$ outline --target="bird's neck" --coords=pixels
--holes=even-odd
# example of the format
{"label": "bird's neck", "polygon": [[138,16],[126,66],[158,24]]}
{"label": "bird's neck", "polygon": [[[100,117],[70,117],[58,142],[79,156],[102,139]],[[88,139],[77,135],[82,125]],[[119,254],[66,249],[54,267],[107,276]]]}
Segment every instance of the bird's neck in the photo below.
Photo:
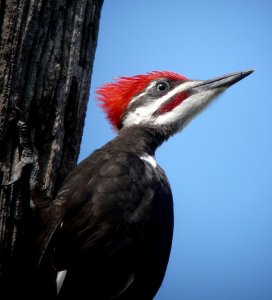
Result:
{"label": "bird's neck", "polygon": [[141,155],[145,153],[152,156],[154,155],[156,150],[163,142],[167,140],[171,133],[168,128],[159,128],[151,126],[134,125],[129,127],[122,128],[115,139],[109,143],[109,147],[115,147],[119,150],[131,152]]}

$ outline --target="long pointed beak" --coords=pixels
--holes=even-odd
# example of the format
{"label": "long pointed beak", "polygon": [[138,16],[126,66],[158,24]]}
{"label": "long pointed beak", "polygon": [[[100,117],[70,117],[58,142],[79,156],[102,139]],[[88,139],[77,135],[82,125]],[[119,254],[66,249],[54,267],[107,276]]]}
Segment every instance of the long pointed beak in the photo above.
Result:
{"label": "long pointed beak", "polygon": [[215,89],[220,88],[227,88],[232,85],[249,75],[255,71],[253,69],[249,69],[244,71],[232,73],[225,75],[209,80],[204,81],[192,87],[192,90],[196,89],[199,90]]}

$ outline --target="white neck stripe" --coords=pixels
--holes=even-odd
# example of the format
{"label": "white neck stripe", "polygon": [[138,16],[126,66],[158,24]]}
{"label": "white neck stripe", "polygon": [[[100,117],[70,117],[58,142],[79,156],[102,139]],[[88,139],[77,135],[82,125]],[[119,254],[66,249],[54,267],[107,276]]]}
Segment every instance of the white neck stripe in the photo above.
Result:
{"label": "white neck stripe", "polygon": [[148,155],[149,154],[145,154],[139,158],[141,158],[141,159],[148,162],[149,163],[155,168],[157,167],[157,163],[154,156]]}

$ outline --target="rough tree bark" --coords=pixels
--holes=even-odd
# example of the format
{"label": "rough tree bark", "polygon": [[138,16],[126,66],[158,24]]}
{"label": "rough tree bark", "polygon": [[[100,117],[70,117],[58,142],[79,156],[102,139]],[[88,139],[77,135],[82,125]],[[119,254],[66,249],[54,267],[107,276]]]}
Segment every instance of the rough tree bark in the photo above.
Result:
{"label": "rough tree bark", "polygon": [[[37,208],[43,208],[48,204],[46,199],[53,199],[62,180],[76,164],[81,140],[93,62],[96,47],[100,13],[103,0],[0,0],[0,184],[0,247],[0,298],[7,291],[10,297],[15,296],[34,298],[33,285],[39,286],[36,277],[36,260],[35,235],[41,230],[40,221],[37,217]],[[34,156],[39,168],[33,175],[34,165],[29,159],[30,155],[20,140],[18,128],[21,118],[26,122],[33,146]],[[44,278],[43,286],[47,292],[51,289],[51,281]],[[41,295],[35,299],[45,298],[45,291],[38,291]]]}

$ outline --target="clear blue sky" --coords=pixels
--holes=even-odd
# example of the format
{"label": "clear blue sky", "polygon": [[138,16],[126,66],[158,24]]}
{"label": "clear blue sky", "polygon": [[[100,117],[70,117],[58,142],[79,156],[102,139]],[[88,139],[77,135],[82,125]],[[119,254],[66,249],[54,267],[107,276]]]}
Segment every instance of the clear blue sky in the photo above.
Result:
{"label": "clear blue sky", "polygon": [[105,0],[101,18],[99,39],[93,73],[88,112],[81,149],[80,160],[112,138],[114,134],[94,100],[95,88],[121,75],[129,76],[155,70],[165,70],[174,71],[193,79],[207,79],[227,73],[252,68],[257,69],[254,73],[229,89],[212,106],[191,122],[185,130],[172,138],[159,149],[156,156],[159,164],[165,169],[173,190],[175,206],[175,228],[172,252],[165,280],[155,300],[272,300],[272,98],[271,94],[272,76],[272,0],[240,0],[216,1],[212,0],[178,1],[141,0],[137,1]]}

